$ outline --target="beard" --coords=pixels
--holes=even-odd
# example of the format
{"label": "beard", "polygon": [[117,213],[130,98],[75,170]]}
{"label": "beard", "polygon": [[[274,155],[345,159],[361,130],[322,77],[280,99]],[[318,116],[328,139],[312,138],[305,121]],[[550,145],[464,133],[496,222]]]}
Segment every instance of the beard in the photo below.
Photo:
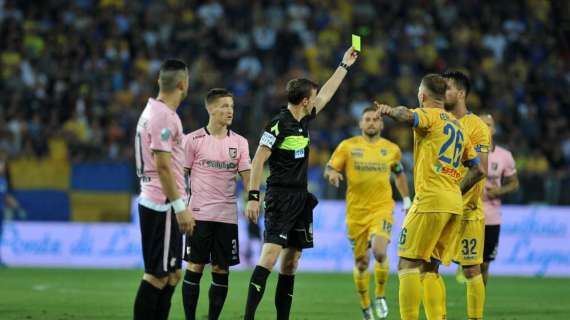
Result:
{"label": "beard", "polygon": [[372,138],[378,136],[379,132],[379,130],[373,129],[367,129],[363,131],[365,132],[364,133],[367,137]]}
{"label": "beard", "polygon": [[450,111],[454,110],[457,103],[457,101],[445,101],[444,103],[444,107],[446,111]]}

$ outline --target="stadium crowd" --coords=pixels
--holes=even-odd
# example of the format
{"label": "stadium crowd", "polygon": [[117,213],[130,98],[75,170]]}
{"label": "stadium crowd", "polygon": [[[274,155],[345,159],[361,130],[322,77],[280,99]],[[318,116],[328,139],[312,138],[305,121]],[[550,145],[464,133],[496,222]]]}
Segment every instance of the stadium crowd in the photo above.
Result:
{"label": "stadium crowd", "polygon": [[[156,77],[162,58],[181,57],[191,66],[190,94],[180,112],[186,132],[205,124],[207,117],[203,104],[204,93],[211,87],[226,87],[235,94],[236,108],[233,129],[250,139],[252,147],[256,146],[260,131],[268,116],[285,104],[284,89],[286,80],[299,76],[307,76],[322,83],[342,54],[353,32],[363,36],[363,54],[326,113],[319,117],[311,133],[313,175],[318,181],[323,166],[339,141],[358,132],[356,121],[361,111],[375,99],[391,104],[417,105],[416,87],[423,74],[455,68],[467,71],[474,84],[467,104],[473,112],[492,112],[500,126],[496,141],[512,150],[516,159],[523,191],[514,202],[545,201],[561,204],[570,200],[555,195],[570,189],[570,97],[570,36],[569,3],[564,1],[533,0],[500,2],[463,0],[413,1],[355,1],[342,0],[190,1],[174,0],[164,1],[88,0],[39,2],[0,0],[0,148],[14,158],[41,158],[53,151],[55,140],[65,140],[70,161],[79,162],[97,160],[132,161],[134,129],[147,97],[156,92]],[[386,120],[385,135],[402,147],[410,170],[412,132]]]}

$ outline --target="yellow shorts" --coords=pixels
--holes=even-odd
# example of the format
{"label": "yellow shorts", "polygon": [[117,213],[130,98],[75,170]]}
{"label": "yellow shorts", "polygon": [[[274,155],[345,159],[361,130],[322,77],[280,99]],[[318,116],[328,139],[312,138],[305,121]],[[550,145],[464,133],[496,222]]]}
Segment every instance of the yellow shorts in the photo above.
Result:
{"label": "yellow shorts", "polygon": [[375,217],[368,223],[363,224],[361,223],[347,221],[347,225],[348,237],[352,245],[353,253],[355,259],[367,256],[371,243],[372,238],[375,236],[383,237],[389,241],[391,237],[391,234],[393,219],[391,212],[389,214],[383,213],[375,214]]}
{"label": "yellow shorts", "polygon": [[483,262],[483,255],[485,228],[485,223],[484,219],[479,219],[475,220],[462,220],[461,223],[458,236],[456,243],[456,254],[453,260],[463,266],[478,265]]}
{"label": "yellow shorts", "polygon": [[460,225],[461,219],[461,215],[449,213],[427,212],[418,213],[413,205],[405,217],[399,239],[398,253],[399,257],[411,259],[419,259],[430,262],[432,258],[439,260],[445,265],[449,265],[455,253],[455,242]]}

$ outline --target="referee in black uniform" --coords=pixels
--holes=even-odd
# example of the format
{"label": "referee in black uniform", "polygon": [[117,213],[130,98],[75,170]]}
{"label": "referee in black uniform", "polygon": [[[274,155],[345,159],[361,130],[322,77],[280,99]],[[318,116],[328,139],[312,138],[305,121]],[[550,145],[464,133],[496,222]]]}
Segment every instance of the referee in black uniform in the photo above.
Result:
{"label": "referee in black uniform", "polygon": [[244,319],[254,319],[255,311],[263,295],[267,278],[281,253],[281,268],[276,291],[275,302],[277,313],[277,319],[288,319],[292,302],[294,282],[294,277],[302,249],[313,247],[312,212],[317,203],[316,198],[307,191],[307,173],[309,153],[309,124],[331,99],[346,75],[349,68],[357,59],[357,52],[351,47],[345,53],[341,63],[334,73],[317,94],[318,85],[308,79],[294,79],[288,82],[286,87],[288,103],[271,121],[265,128],[252,163],[250,186],[246,214],[251,221],[257,222],[260,209],[259,201],[260,197],[259,190],[264,163],[269,160],[270,175],[267,181],[267,191],[265,199],[265,224],[264,243],[261,254],[250,281]]}

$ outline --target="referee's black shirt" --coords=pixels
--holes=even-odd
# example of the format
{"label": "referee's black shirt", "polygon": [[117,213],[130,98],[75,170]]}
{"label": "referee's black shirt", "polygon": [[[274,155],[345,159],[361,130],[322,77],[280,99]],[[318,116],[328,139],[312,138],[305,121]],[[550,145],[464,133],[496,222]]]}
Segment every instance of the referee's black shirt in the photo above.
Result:
{"label": "referee's black shirt", "polygon": [[268,160],[269,164],[270,172],[267,182],[268,187],[286,188],[290,189],[303,190],[307,190],[307,176],[310,142],[308,125],[316,116],[316,109],[314,108],[310,115],[306,116],[299,121],[295,119],[287,107],[283,107],[278,115],[273,118],[265,128],[260,141],[260,145],[268,146],[272,151],[272,153]]}

